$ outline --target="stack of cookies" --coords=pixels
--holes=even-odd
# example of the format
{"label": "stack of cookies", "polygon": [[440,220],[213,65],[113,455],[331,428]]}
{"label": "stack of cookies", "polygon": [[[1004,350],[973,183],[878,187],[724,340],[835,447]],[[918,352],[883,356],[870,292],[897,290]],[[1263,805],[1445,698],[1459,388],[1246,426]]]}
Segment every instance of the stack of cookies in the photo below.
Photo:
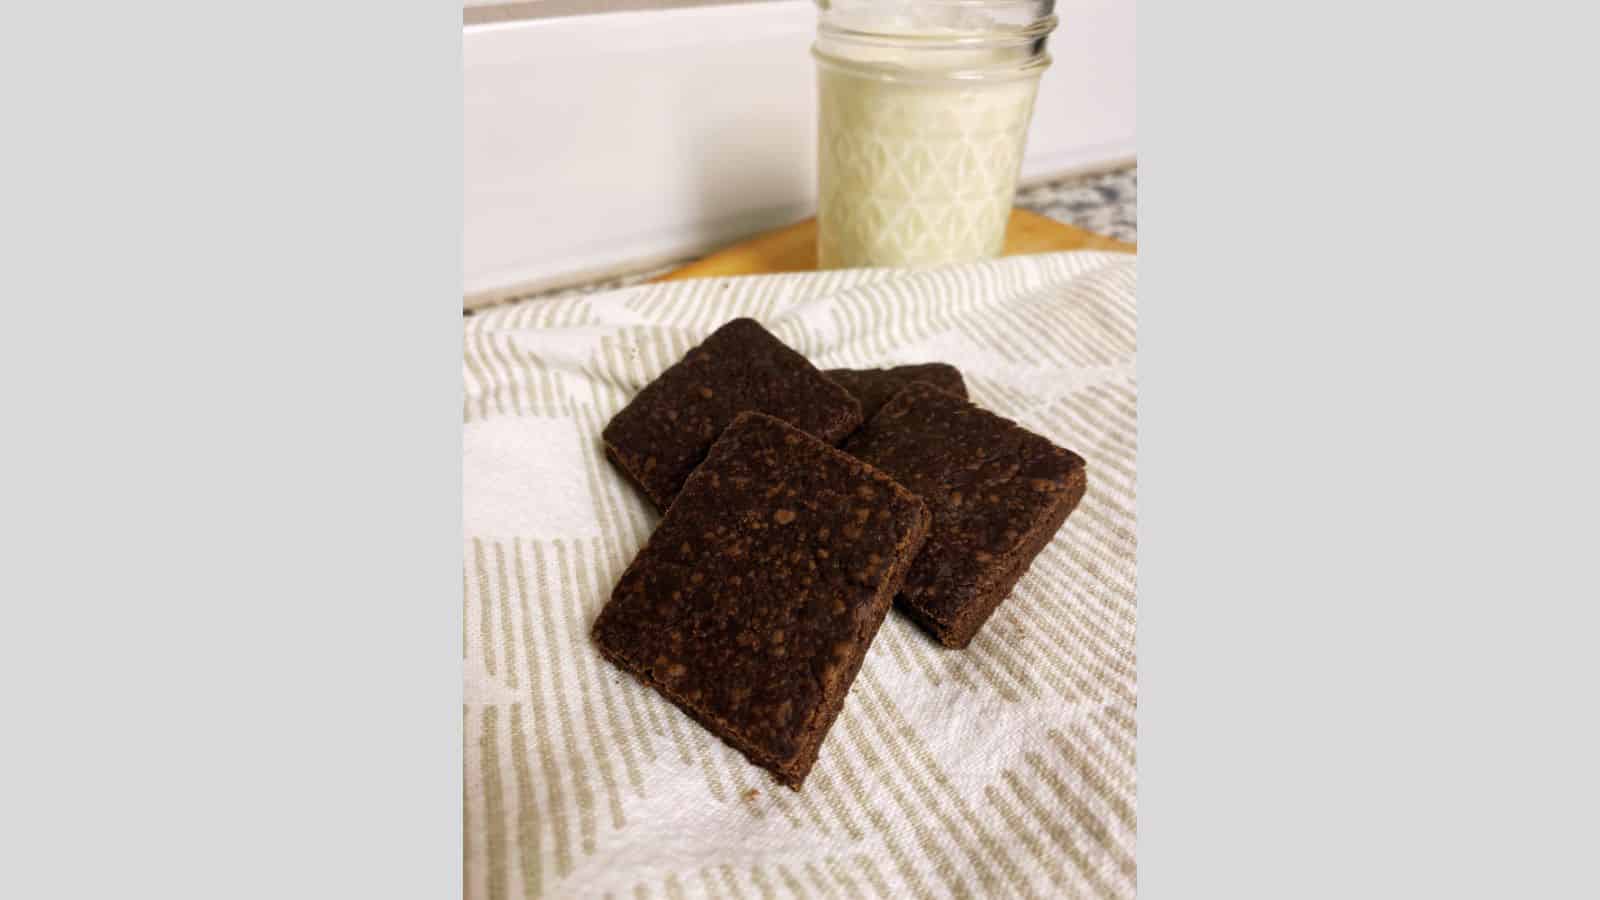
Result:
{"label": "stack of cookies", "polygon": [[1085,462],[1080,456],[969,402],[959,370],[937,363],[873,370],[820,370],[750,318],[728,322],[642,390],[607,426],[602,437],[609,457],[665,515],[625,572],[593,628],[600,651],[791,788],[800,788],[892,602],[947,647],[966,648],[1086,491]]}

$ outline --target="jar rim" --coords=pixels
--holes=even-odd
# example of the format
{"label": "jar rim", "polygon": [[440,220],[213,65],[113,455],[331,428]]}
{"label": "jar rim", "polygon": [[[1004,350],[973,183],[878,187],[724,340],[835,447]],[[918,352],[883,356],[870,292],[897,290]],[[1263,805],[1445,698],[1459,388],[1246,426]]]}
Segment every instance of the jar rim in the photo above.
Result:
{"label": "jar rim", "polygon": [[[820,65],[884,81],[942,81],[1032,77],[1048,65],[1047,40],[1059,22],[1053,12],[1055,0],[814,0],[819,8],[817,38],[811,53]],[[920,61],[915,65],[885,64],[903,52]]]}
{"label": "jar rim", "polygon": [[1044,41],[1059,23],[1054,11],[1055,0],[815,0],[818,10],[818,37],[845,47],[904,49],[1010,49],[1033,44],[1042,52]]}
{"label": "jar rim", "polygon": [[[1038,7],[1044,16],[1053,13],[1054,0],[916,0],[914,5],[930,7],[954,7],[989,8],[993,9]],[[815,4],[823,11],[840,7],[840,0],[814,0]],[[900,0],[896,5],[907,5],[904,0]],[[863,5],[848,2],[844,5]]]}
{"label": "jar rim", "polygon": [[952,30],[932,33],[911,31],[906,32],[871,30],[852,28],[824,21],[818,24],[819,34],[863,45],[898,47],[960,48],[965,49],[1022,46],[1037,42],[1049,35],[1058,23],[1057,16],[1050,14],[1022,27],[1005,26],[983,31]]}
{"label": "jar rim", "polygon": [[811,54],[820,66],[879,81],[917,83],[955,81],[993,81],[1036,77],[1051,65],[1052,59],[1047,52],[1041,51],[1022,59],[1017,63],[980,67],[949,69],[933,69],[889,68],[880,63],[857,60],[829,53],[821,48],[819,42],[811,47]]}

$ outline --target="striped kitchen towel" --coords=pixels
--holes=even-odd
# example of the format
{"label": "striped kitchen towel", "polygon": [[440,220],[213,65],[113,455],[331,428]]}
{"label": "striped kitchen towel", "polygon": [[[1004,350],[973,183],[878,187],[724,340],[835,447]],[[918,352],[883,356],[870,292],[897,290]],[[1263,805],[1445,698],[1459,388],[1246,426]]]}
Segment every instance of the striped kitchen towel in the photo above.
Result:
{"label": "striped kitchen towel", "polygon": [[[911,272],[870,270],[682,281],[500,306],[465,320],[464,537],[465,894],[469,897],[1132,897],[1135,892],[1136,260],[1121,254],[1073,252]],[[659,518],[652,508],[603,458],[600,429],[635,392],[723,321],[752,316],[823,369],[945,360],[961,368],[974,401],[1082,454],[1091,473],[1086,498],[967,651],[943,650],[898,612],[888,614],[802,793],[790,792],[642,685],[600,659],[589,629],[621,573]]]}

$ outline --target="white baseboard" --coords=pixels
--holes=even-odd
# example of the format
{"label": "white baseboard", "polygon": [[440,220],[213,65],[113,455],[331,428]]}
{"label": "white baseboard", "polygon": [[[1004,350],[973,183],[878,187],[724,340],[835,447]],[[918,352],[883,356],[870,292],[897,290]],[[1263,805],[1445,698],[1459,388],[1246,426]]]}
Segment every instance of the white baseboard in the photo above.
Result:
{"label": "white baseboard", "polygon": [[[464,28],[465,133],[464,294],[472,301],[698,254],[756,232],[812,215],[815,209],[815,85],[809,47],[815,31],[815,7],[795,1],[538,19]],[[1042,84],[1021,177],[1027,182],[1134,156],[1134,3],[1129,0],[1057,0],[1062,25],[1050,43],[1055,62]]]}

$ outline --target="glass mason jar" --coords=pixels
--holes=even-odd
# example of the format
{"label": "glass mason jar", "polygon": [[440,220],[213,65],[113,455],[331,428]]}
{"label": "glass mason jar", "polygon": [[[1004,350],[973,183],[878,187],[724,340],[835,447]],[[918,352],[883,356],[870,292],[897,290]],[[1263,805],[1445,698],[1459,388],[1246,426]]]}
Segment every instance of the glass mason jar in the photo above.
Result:
{"label": "glass mason jar", "polygon": [[1039,79],[1050,63],[1045,40],[1056,24],[1052,0],[819,0],[818,36],[812,50],[819,69],[819,204],[818,255],[820,268],[933,265],[994,257],[1001,252]]}

